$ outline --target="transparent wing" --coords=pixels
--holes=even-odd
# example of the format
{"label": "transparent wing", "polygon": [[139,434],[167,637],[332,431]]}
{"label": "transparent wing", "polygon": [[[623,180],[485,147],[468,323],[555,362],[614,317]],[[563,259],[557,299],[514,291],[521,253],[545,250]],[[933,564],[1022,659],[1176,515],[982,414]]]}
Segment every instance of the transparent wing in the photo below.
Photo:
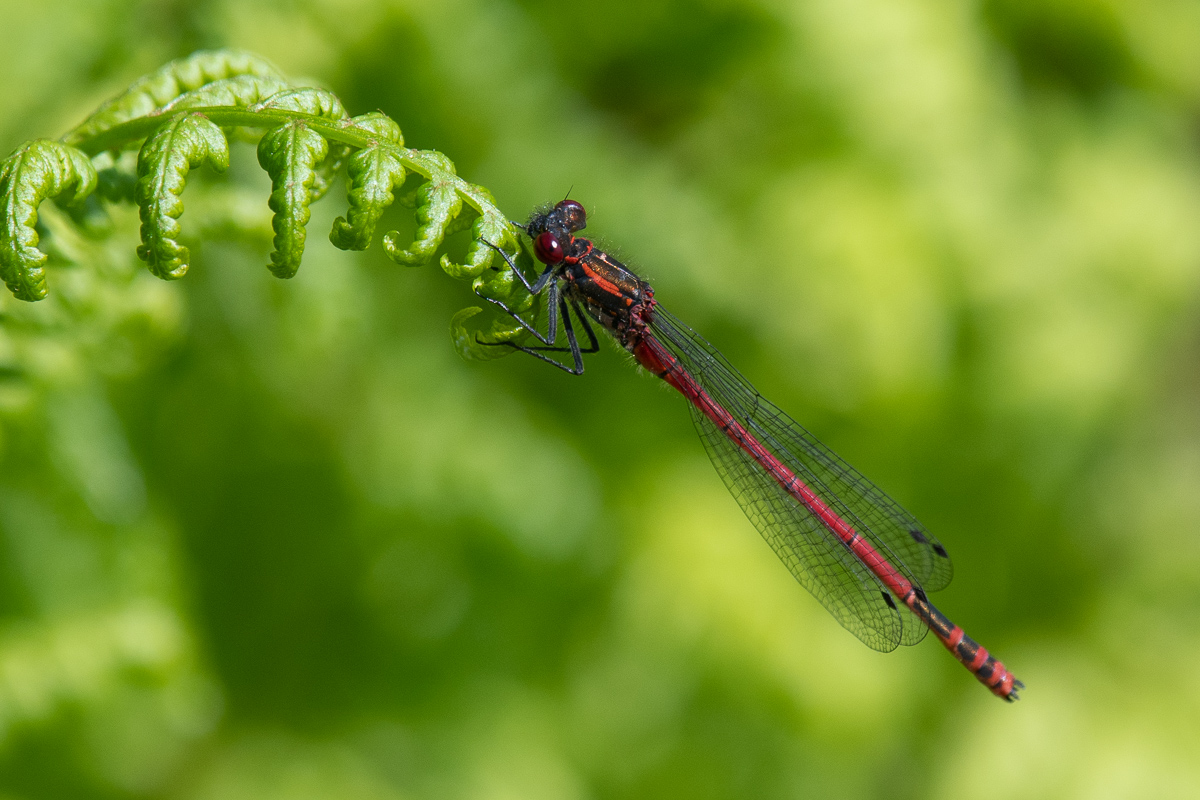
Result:
{"label": "transparent wing", "polygon": [[[914,585],[930,592],[944,587],[952,578],[952,566],[944,548],[913,516],[754,389],[707,341],[656,305],[651,330],[704,390],[781,462],[809,486],[829,508],[849,524]],[[700,411],[692,406],[693,419],[713,463],[749,518],[798,580],[848,629],[871,647],[884,651],[921,641],[928,630],[905,606],[889,602],[886,588],[841,539]]]}

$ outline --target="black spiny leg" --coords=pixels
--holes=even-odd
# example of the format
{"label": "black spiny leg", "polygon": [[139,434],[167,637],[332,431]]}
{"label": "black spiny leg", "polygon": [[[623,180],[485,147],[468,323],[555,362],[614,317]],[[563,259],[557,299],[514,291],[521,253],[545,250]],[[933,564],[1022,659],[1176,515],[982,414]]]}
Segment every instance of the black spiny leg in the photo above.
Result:
{"label": "black spiny leg", "polygon": [[505,251],[496,245],[484,239],[480,239],[481,242],[495,250],[504,260],[529,293],[533,295],[539,294],[551,279],[555,270],[555,265],[547,265],[534,283],[530,283]]}
{"label": "black spiny leg", "polygon": [[[511,309],[501,301],[481,295],[476,290],[476,295],[482,299],[498,307],[522,326],[527,332],[531,334],[544,344],[549,345],[553,344],[557,334],[557,308],[554,304],[550,306],[549,321],[550,325],[549,336],[543,334],[516,312]],[[557,302],[557,290],[553,287],[550,291],[550,302]],[[481,344],[494,345],[504,343],[492,343],[479,341],[477,334],[476,341]]]}
{"label": "black spiny leg", "polygon": [[[482,342],[476,334],[476,343],[488,346],[507,346],[534,356],[574,375],[581,375],[584,371],[582,354],[599,352],[598,340],[590,324],[573,299],[568,303],[561,293],[559,283],[553,279],[555,266],[548,266],[533,284],[529,283],[505,251],[486,240],[481,240],[499,253],[531,295],[537,295],[549,285],[547,301],[548,315],[548,330],[546,335],[541,334],[535,327],[501,301],[478,294],[481,298],[497,306],[516,321],[545,346],[539,347],[526,347],[510,342]],[[585,349],[580,348],[571,319],[572,308],[589,339],[589,346]],[[574,368],[543,355],[542,352],[571,352]],[[560,313],[569,347],[555,346]]]}
{"label": "black spiny leg", "polygon": [[[598,342],[594,333],[586,319],[582,315],[579,318],[590,341],[587,351],[580,348],[571,320],[571,309],[564,298],[559,297],[558,302],[569,347],[526,347],[510,342],[495,342],[493,346],[504,345],[528,354],[555,366],[573,375],[582,375],[584,371],[582,355],[584,352],[591,353],[598,351]],[[570,352],[574,363],[573,368],[542,354],[546,351]]]}
{"label": "black spiny leg", "polygon": [[[526,347],[510,342],[498,342],[494,343],[475,341],[488,346],[507,346],[533,356],[557,367],[573,375],[582,375],[584,371],[582,354],[599,352],[598,340],[587,318],[582,315],[573,300],[568,307],[566,298],[558,297],[557,304],[562,316],[563,324],[569,347],[548,346],[542,347]],[[580,349],[571,319],[572,308],[589,339],[589,346],[585,349]],[[571,352],[574,368],[541,354],[548,351]],[[531,331],[542,341],[548,341],[516,314],[511,315],[527,329]],[[558,294],[555,287],[552,292]]]}
{"label": "black spiny leg", "polygon": [[[569,297],[570,306],[576,317],[580,322],[589,340],[589,347],[578,351],[583,354],[591,354],[599,352],[599,343],[590,322],[585,314],[581,312],[576,300],[572,297]],[[569,317],[564,307],[564,321],[569,329]]]}

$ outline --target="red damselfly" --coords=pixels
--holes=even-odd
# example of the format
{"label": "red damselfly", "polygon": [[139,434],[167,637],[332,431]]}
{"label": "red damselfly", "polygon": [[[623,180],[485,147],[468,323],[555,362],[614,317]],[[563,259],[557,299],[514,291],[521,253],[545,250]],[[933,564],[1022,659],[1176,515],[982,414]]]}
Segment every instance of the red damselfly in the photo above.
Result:
{"label": "red damselfly", "polygon": [[[600,323],[646,369],[667,382],[689,401],[693,420],[713,464],[745,513],[800,583],[813,594],[840,623],[870,647],[885,652],[921,641],[931,629],[944,646],[996,695],[1012,702],[1023,685],[997,660],[929,602],[926,592],[945,588],[952,576],[951,562],[943,545],[908,512],[763,396],[703,338],[661,307],[650,285],[578,233],[587,225],[583,205],[566,199],[545,213],[534,213],[524,227],[545,270],[531,284],[505,252],[496,248],[531,295],[547,291],[548,329],[545,335],[498,300],[486,298],[516,319],[542,345],[529,347],[504,343],[576,375],[583,373],[583,355],[600,349],[590,322]],[[588,347],[580,347],[573,318],[587,335]],[[553,359],[547,352],[570,353],[571,365]],[[556,345],[560,319],[567,341],[566,347]]]}

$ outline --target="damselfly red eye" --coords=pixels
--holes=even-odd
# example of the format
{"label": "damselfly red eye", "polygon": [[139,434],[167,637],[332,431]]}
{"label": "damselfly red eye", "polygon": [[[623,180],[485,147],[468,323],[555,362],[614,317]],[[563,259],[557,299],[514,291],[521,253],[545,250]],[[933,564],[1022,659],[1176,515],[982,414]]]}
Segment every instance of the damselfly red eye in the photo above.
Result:
{"label": "damselfly red eye", "polygon": [[567,199],[562,201],[558,204],[557,209],[561,216],[565,225],[570,231],[575,232],[582,230],[586,227],[586,212],[583,206],[576,201]]}
{"label": "damselfly red eye", "polygon": [[565,256],[564,250],[555,236],[547,231],[538,235],[534,241],[535,254],[540,261],[548,265],[553,265],[562,262]]}

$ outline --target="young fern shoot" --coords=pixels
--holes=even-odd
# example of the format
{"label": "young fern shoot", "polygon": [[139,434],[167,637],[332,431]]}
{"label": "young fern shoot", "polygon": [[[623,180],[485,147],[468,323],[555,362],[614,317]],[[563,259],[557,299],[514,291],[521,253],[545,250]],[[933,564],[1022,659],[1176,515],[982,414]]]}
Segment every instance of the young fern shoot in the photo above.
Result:
{"label": "young fern shoot", "polygon": [[[275,240],[268,267],[280,279],[295,276],[303,257],[311,203],[325,195],[339,173],[345,173],[349,211],[335,221],[329,240],[341,250],[364,250],[374,241],[377,224],[411,173],[423,179],[413,196],[418,227],[413,242],[405,242],[395,230],[382,235],[383,249],[395,263],[421,267],[433,260],[448,234],[471,227],[472,239],[462,264],[442,255],[439,266],[452,277],[470,280],[476,295],[526,314],[537,312],[537,302],[490,245],[522,253],[519,235],[487,190],[458,178],[452,161],[437,151],[406,148],[399,126],[380,111],[350,117],[337,97],[326,90],[292,85],[266,60],[244,51],[202,51],[172,62],[137,81],[58,140],[40,139],[24,143],[0,163],[0,277],[18,300],[37,301],[47,296],[46,253],[39,249],[38,210],[50,198],[79,220],[102,211],[105,203],[134,202],[142,219],[138,255],[156,276],[170,281],[185,276],[192,256],[181,240],[184,190],[191,170],[207,167],[221,173],[228,167],[230,136],[258,140],[258,162],[271,178],[270,206]],[[527,332],[510,318],[497,318],[486,331],[467,331],[463,323],[482,309],[472,306],[457,313],[451,323],[454,344],[464,358],[487,359],[508,353],[509,348],[488,346],[522,341]],[[137,149],[136,171],[130,171],[120,153]]]}

